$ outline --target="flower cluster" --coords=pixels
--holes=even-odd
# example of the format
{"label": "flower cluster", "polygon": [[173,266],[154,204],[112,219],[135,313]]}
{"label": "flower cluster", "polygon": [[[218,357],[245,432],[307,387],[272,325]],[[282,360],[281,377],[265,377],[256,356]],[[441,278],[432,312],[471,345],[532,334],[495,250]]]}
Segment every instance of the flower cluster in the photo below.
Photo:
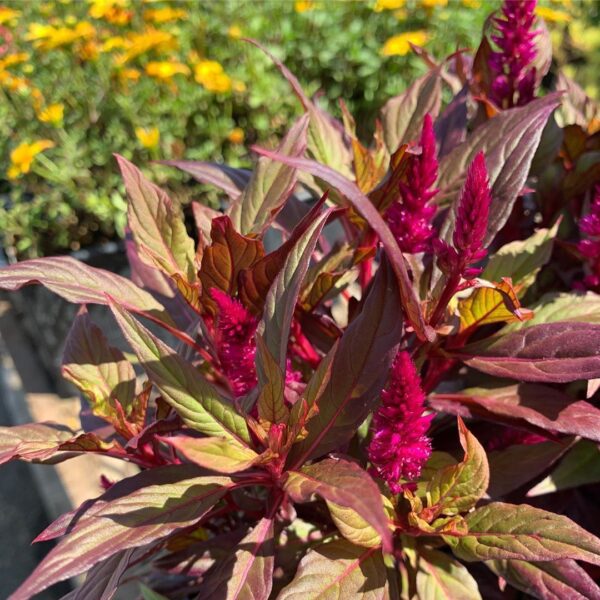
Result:
{"label": "flower cluster", "polygon": [[533,28],[535,17],[536,0],[504,0],[502,7],[502,16],[494,19],[498,33],[491,37],[500,50],[491,52],[489,60],[489,65],[493,78],[491,86],[491,98],[501,109],[526,104],[532,100],[534,96],[536,79],[536,69],[530,65],[536,56],[535,39],[539,32]]}
{"label": "flower cluster", "polygon": [[401,479],[412,481],[419,477],[423,465],[431,453],[431,441],[426,434],[433,416],[424,414],[424,403],[425,397],[421,387],[420,378],[408,352],[400,351],[394,360],[388,384],[381,395],[381,405],[374,415],[372,427],[373,436],[368,449],[369,458],[379,476],[386,481],[393,493],[399,493],[402,489]]}
{"label": "flower cluster", "polygon": [[587,237],[579,242],[578,248],[581,253],[588,261],[588,265],[591,272],[584,278],[584,285],[591,289],[598,289],[600,285],[600,184],[596,184],[593,200],[590,207],[590,212],[580,220],[579,227],[581,234]]}
{"label": "flower cluster", "polygon": [[438,164],[436,156],[436,143],[432,120],[429,114],[425,116],[420,141],[420,154],[411,157],[406,180],[400,183],[400,200],[391,205],[386,214],[386,219],[402,251],[408,253],[414,253],[427,250],[430,240],[434,234],[432,220],[437,208],[430,202],[439,190],[432,188],[438,176]]}

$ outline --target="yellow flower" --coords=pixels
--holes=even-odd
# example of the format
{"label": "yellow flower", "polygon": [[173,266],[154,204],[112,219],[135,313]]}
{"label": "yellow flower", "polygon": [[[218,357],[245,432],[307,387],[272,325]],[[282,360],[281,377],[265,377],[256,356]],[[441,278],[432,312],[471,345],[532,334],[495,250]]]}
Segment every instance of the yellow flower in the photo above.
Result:
{"label": "yellow flower", "polygon": [[54,143],[50,140],[38,140],[30,144],[23,142],[13,150],[10,155],[11,166],[9,168],[7,174],[10,179],[16,179],[21,175],[29,172],[35,156],[45,150],[53,147]]}
{"label": "yellow flower", "polygon": [[144,20],[156,23],[165,23],[181,19],[187,17],[187,11],[180,9],[176,9],[169,7],[164,7],[164,8],[144,10],[143,16]]}
{"label": "yellow flower", "polygon": [[422,30],[412,31],[399,34],[388,39],[381,50],[383,56],[406,55],[411,51],[410,43],[420,46],[424,45],[428,39],[428,35],[426,31]]}
{"label": "yellow flower", "polygon": [[467,8],[477,9],[481,7],[481,0],[462,0],[462,4]]}
{"label": "yellow flower", "polygon": [[314,0],[296,0],[294,4],[294,10],[298,13],[302,13],[313,10],[315,8],[316,4]]}
{"label": "yellow flower", "polygon": [[102,19],[114,25],[125,25],[131,21],[134,12],[124,9],[128,4],[127,0],[90,0],[91,7],[90,8],[89,13],[91,17],[98,20]]}
{"label": "yellow flower", "polygon": [[444,7],[448,5],[448,0],[421,0],[421,3],[424,8],[429,9],[440,6],[440,7]]}
{"label": "yellow flower", "polygon": [[89,22],[83,21],[78,23],[74,28],[62,27],[55,27],[51,25],[44,25],[36,23],[30,24],[28,34],[24,37],[28,41],[33,41],[35,47],[44,50],[49,50],[81,40],[89,39],[95,35],[95,29]]}
{"label": "yellow flower", "polygon": [[64,105],[61,103],[56,103],[48,106],[39,112],[37,116],[40,121],[45,123],[49,123],[53,125],[58,125],[62,122],[64,114]]}
{"label": "yellow flower", "polygon": [[13,92],[21,92],[29,88],[30,83],[27,79],[20,77],[16,77],[8,72],[6,71],[0,71],[0,85]]}
{"label": "yellow flower", "polygon": [[102,52],[109,52],[115,49],[124,48],[126,45],[126,40],[121,36],[112,36],[103,41],[101,49]]}
{"label": "yellow flower", "polygon": [[174,49],[178,46],[174,35],[165,31],[160,31],[151,27],[149,27],[140,32],[133,32],[128,35],[124,45],[125,53],[115,58],[116,66],[122,66],[130,60],[151,50],[161,50]]}
{"label": "yellow flower", "polygon": [[194,71],[195,79],[200,84],[209,91],[221,93],[230,91],[232,87],[232,82],[229,76],[224,72],[221,64],[215,61],[209,60],[201,60],[195,67]]}
{"label": "yellow flower", "polygon": [[119,71],[119,77],[124,81],[137,81],[140,79],[141,75],[140,71],[136,69],[132,68],[126,68],[128,69],[123,69]]}
{"label": "yellow flower", "polygon": [[246,86],[244,82],[237,80],[233,80],[232,83],[232,90],[238,93],[242,93],[246,91]]}
{"label": "yellow flower", "polygon": [[94,41],[88,41],[79,48],[78,53],[79,57],[85,61],[92,61],[97,59],[100,52],[100,48],[98,44]]}
{"label": "yellow flower", "polygon": [[5,7],[0,6],[0,25],[4,24],[17,18],[21,15],[20,11]]}
{"label": "yellow flower", "polygon": [[42,93],[39,88],[33,88],[31,91],[31,95],[36,112],[40,111],[44,102],[44,98]]}
{"label": "yellow flower", "polygon": [[244,131],[240,128],[236,126],[228,135],[228,139],[231,143],[236,144],[240,144],[244,142],[245,136]]}
{"label": "yellow flower", "polygon": [[557,10],[553,9],[549,7],[537,6],[535,10],[535,14],[539,17],[543,18],[546,21],[554,23],[567,23],[572,20],[572,16],[565,11]]}
{"label": "yellow flower", "polygon": [[0,70],[4,70],[9,67],[18,64],[25,62],[30,58],[30,54],[23,52],[6,55],[8,56],[0,60]]}
{"label": "yellow flower", "polygon": [[175,75],[179,74],[186,75],[190,73],[189,67],[183,63],[167,61],[151,61],[146,66],[146,73],[151,76],[164,81],[170,80]]}
{"label": "yellow flower", "polygon": [[232,39],[238,39],[242,37],[242,32],[241,28],[237,25],[231,25],[228,30],[228,37]]}
{"label": "yellow flower", "polygon": [[377,0],[377,1],[373,9],[376,12],[381,12],[385,10],[393,10],[402,8],[405,6],[406,0]]}
{"label": "yellow flower", "polygon": [[149,149],[153,149],[157,147],[159,143],[160,139],[160,134],[159,130],[155,127],[151,128],[147,128],[137,127],[135,130],[135,134],[137,138],[143,147]]}

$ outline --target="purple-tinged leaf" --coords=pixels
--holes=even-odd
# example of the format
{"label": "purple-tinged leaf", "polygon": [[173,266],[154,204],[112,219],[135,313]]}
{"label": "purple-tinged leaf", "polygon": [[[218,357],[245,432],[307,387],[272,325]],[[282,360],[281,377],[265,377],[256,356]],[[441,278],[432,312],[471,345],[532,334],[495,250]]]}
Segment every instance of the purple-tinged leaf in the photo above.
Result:
{"label": "purple-tinged leaf", "polygon": [[430,406],[436,409],[457,414],[457,409],[463,406],[466,410],[463,416],[480,416],[488,419],[499,420],[508,424],[517,424],[521,421],[547,431],[572,435],[577,435],[600,442],[600,410],[588,402],[576,399],[555,388],[538,384],[522,384],[492,389],[477,388],[468,389],[458,394],[431,394],[428,399]]}
{"label": "purple-tinged leaf", "polygon": [[[262,333],[266,346],[284,374],[285,372],[289,332],[299,293],[313,253],[324,226],[332,212],[330,208],[317,218],[308,227],[289,252],[282,267],[271,286],[265,300],[262,319],[257,330]],[[256,359],[261,359],[259,354]]]}
{"label": "purple-tinged leaf", "polygon": [[600,589],[586,571],[573,560],[562,560],[543,562],[529,562],[518,560],[500,560],[490,561],[486,563],[490,569],[509,584],[519,590],[540,600],[600,600]]}
{"label": "purple-tinged leaf", "polygon": [[197,280],[195,261],[195,252],[193,240],[188,236],[181,212],[164,191],[146,179],[137,167],[120,155],[116,156],[129,198],[128,209],[128,224],[142,260],[153,266],[157,267],[170,277],[177,274],[190,284]]}
{"label": "purple-tinged leaf", "polygon": [[148,549],[145,547],[140,548],[132,548],[120,552],[97,564],[88,572],[84,583],[76,589],[61,598],[61,600],[111,600],[114,596],[122,579],[130,564],[134,559],[134,555],[146,553]]}
{"label": "purple-tinged leaf", "polygon": [[235,200],[239,197],[251,178],[251,171],[244,169],[235,168],[220,164],[207,162],[182,160],[166,160],[159,163],[177,168],[190,175],[200,183],[212,185],[222,190],[228,195],[231,200]]}
{"label": "purple-tinged leaf", "polygon": [[134,370],[121,351],[108,345],[108,341],[99,327],[94,324],[83,306],[74,321],[67,339],[63,356],[62,373],[64,377],[78,387],[82,393],[86,395],[90,403],[93,414],[101,417],[113,419],[116,415],[115,400],[119,402],[125,412],[129,412],[135,399],[136,378]]}
{"label": "purple-tinged leaf", "polygon": [[348,177],[352,177],[352,153],[344,134],[343,126],[307,97],[298,80],[281,61],[256,40],[245,39],[258,48],[269,57],[289,84],[310,118],[308,130],[308,150],[317,161]]}
{"label": "purple-tinged leaf", "polygon": [[220,473],[229,474],[244,471],[256,463],[260,457],[253,450],[236,444],[232,444],[230,439],[223,437],[218,438],[212,437],[197,438],[183,435],[179,435],[175,437],[163,437],[157,438],[176,449],[189,461],[200,466]]}
{"label": "purple-tinged leaf", "polygon": [[435,472],[428,485],[427,490],[430,506],[427,510],[432,511],[435,516],[442,515],[455,515],[470,510],[485,493],[488,487],[490,475],[487,458],[485,451],[477,439],[469,431],[459,416],[458,425],[460,442],[464,452],[463,461],[455,465],[449,465]]}
{"label": "purple-tinged leaf", "polygon": [[66,427],[51,423],[34,423],[9,427],[0,427],[0,465],[15,459],[31,462],[56,463],[86,452],[106,452],[116,445],[112,442],[104,442],[93,433],[77,434]]}
{"label": "purple-tinged leaf", "polygon": [[506,559],[514,559],[530,561],[551,561],[570,558],[600,565],[600,540],[579,526],[569,518],[526,505],[516,505],[494,502],[477,509],[465,516],[468,527],[468,533],[458,536],[445,535],[444,538],[458,558],[469,562],[481,560]]}
{"label": "purple-tinged leaf", "polygon": [[165,401],[174,408],[188,426],[209,436],[220,437],[225,436],[234,444],[247,448],[251,442],[247,426],[243,416],[238,413],[232,404],[221,398],[216,389],[202,377],[199,371],[181,357],[171,348],[156,337],[126,310],[117,304],[112,302],[111,309],[125,337],[151,380],[160,391]]}
{"label": "purple-tinged leaf", "polygon": [[[270,223],[288,199],[297,182],[296,170],[279,162],[275,162],[266,157],[260,157],[248,184],[239,198],[231,206],[229,215],[236,230],[245,235],[262,232]],[[306,148],[306,138],[309,121],[308,115],[304,115],[292,127],[277,149],[278,153],[293,156],[302,156]]]}
{"label": "purple-tinged leaf", "polygon": [[[261,335],[256,334],[256,364],[260,389],[258,394],[257,405],[259,420],[265,429],[271,424],[287,423],[290,412],[284,401],[285,381],[285,374],[267,347]],[[284,349],[288,345],[282,342]]]}
{"label": "purple-tinged leaf", "polygon": [[202,243],[210,238],[210,234],[212,225],[212,220],[222,215],[221,213],[197,201],[192,201],[191,203],[192,211],[198,235]]}
{"label": "purple-tinged leaf", "polygon": [[467,103],[469,96],[469,91],[466,85],[454,98],[435,122],[434,126],[435,130],[436,139],[438,143],[438,151],[437,155],[438,161],[464,141],[467,133]]}
{"label": "purple-tinged leaf", "polygon": [[341,539],[318,546],[308,551],[301,561],[293,581],[283,589],[276,600],[304,600],[315,598],[322,600],[358,599],[363,600],[390,600],[390,595],[386,569],[381,552],[374,548],[363,548]]}
{"label": "purple-tinged leaf", "polygon": [[304,467],[298,471],[290,471],[284,485],[284,489],[294,502],[307,502],[316,494],[328,502],[331,502],[340,507],[350,509],[370,525],[380,535],[380,541],[386,549],[391,548],[391,534],[380,491],[371,477],[357,464],[341,458],[330,458],[309,466]]}
{"label": "purple-tinged leaf", "polygon": [[550,441],[527,445],[517,444],[498,451],[493,451],[488,454],[490,469],[490,484],[488,490],[488,496],[494,499],[506,495],[532,480],[551,467],[569,448],[569,440],[563,441],[559,443]]}
{"label": "purple-tinged leaf", "polygon": [[179,481],[175,483],[151,485],[116,499],[98,503],[94,510],[83,515],[68,534],[45,558],[12,596],[10,600],[25,600],[54,584],[84,572],[99,562],[121,551],[164,539],[177,530],[197,522],[235,485],[229,477],[217,477],[200,476]]}
{"label": "purple-tinged leaf", "polygon": [[432,329],[426,325],[421,311],[418,299],[407,272],[405,260],[391,231],[377,210],[370,201],[357,187],[354,183],[332,169],[308,159],[286,157],[266,150],[254,147],[257,152],[295,167],[322,179],[342,193],[362,216],[366,219],[381,241],[396,275],[398,282],[403,307],[410,322],[420,339],[433,339],[435,335]]}
{"label": "purple-tinged leaf", "polygon": [[421,600],[482,600],[476,581],[466,568],[447,554],[436,550],[423,547],[419,549],[417,556],[417,564],[416,585],[417,597]]}
{"label": "purple-tinged leaf", "polygon": [[173,324],[171,318],[164,312],[164,307],[155,300],[153,296],[127,279],[111,272],[89,266],[70,257],[57,257],[34,259],[21,262],[0,269],[0,289],[15,291],[26,285],[40,284],[70,302],[81,304],[108,304],[107,293],[122,305],[137,313],[146,315],[169,326]]}
{"label": "purple-tinged leaf", "polygon": [[[558,106],[560,94],[550,94],[542,98],[535,100],[525,106],[503,111],[479,127],[462,143],[440,161],[438,184],[442,195],[452,199],[456,198],[464,180],[467,168],[480,151],[484,151],[492,195],[487,232],[484,241],[485,247],[489,244],[508,219],[515,201],[525,184],[531,163],[540,140],[542,131],[553,110]],[[454,211],[450,210],[442,230],[443,238],[448,242],[452,238]]]}
{"label": "purple-tinged leaf", "polygon": [[212,572],[208,573],[200,591],[200,598],[227,598],[227,600],[268,600],[273,586],[273,574],[275,558],[274,527],[273,519],[263,517],[229,554],[230,558],[219,562]]}
{"label": "purple-tinged leaf", "polygon": [[565,124],[575,124],[579,125],[583,128],[587,128],[589,123],[600,114],[600,106],[596,101],[589,97],[583,88],[561,71],[558,75],[557,85],[557,89],[563,90],[565,95],[560,111],[562,114]]}
{"label": "purple-tinged leaf", "polygon": [[403,332],[402,320],[398,318],[398,290],[389,266],[384,261],[376,276],[361,313],[351,323],[340,340],[334,355],[330,376],[325,388],[316,401],[318,412],[307,425],[308,435],[291,450],[289,464],[296,468],[311,458],[320,456],[341,446],[351,438],[372,409],[387,378],[390,364],[395,354]]}
{"label": "purple-tinged leaf", "polygon": [[439,112],[441,104],[442,86],[441,68],[437,67],[431,70],[413,83],[400,95],[389,100],[382,109],[382,119],[385,141],[390,152],[395,152],[401,144],[417,140],[422,129],[424,117],[428,114],[435,120]]}
{"label": "purple-tinged leaf", "polygon": [[563,383],[572,381],[592,379],[600,377],[600,325],[592,325],[575,322],[558,322],[533,326],[502,336],[496,336],[467,346],[454,356],[462,360],[469,366],[487,374],[532,382],[542,382]]}
{"label": "purple-tinged leaf", "polygon": [[600,482],[600,449],[597,444],[582,439],[570,450],[552,472],[543,480],[526,493],[528,497],[533,497],[554,492]]}

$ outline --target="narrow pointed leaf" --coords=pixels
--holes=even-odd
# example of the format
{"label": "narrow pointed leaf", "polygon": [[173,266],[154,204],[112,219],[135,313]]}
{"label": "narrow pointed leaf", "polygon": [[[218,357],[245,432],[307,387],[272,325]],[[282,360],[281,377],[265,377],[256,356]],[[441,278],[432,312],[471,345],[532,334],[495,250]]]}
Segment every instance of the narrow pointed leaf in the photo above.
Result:
{"label": "narrow pointed leaf", "polygon": [[217,566],[214,572],[207,574],[206,579],[202,586],[200,597],[207,598],[227,598],[227,600],[268,600],[273,586],[273,574],[275,558],[274,529],[273,519],[262,518],[254,527],[241,541],[234,550],[230,560],[226,560]]}
{"label": "narrow pointed leaf", "polygon": [[207,435],[218,437],[225,436],[231,441],[245,447],[249,446],[250,436],[244,419],[231,404],[222,399],[215,388],[205,380],[193,366],[182,358],[171,348],[155,336],[128,312],[117,304],[112,303],[111,308],[125,337],[151,380],[160,391],[165,401],[175,409],[188,426]]}
{"label": "narrow pointed leaf", "polygon": [[174,437],[160,437],[162,441],[173,447],[191,462],[200,466],[220,473],[229,474],[243,471],[250,467],[258,461],[259,455],[251,449],[237,444],[232,444],[230,439],[223,437],[208,437],[198,438],[181,435]]}
{"label": "narrow pointed leaf", "polygon": [[390,600],[386,569],[381,552],[376,549],[356,546],[344,540],[336,540],[309,550],[301,561],[293,581],[281,591],[276,600],[304,600],[315,598],[322,600],[339,600],[343,598],[350,598],[358,600]]}
{"label": "narrow pointed leaf", "polygon": [[111,501],[106,502],[90,516],[83,516],[69,533],[45,558],[12,596],[10,600],[26,600],[53,584],[84,572],[97,563],[121,551],[162,539],[177,530],[199,521],[234,484],[230,478],[200,476],[168,484],[151,485]]}
{"label": "narrow pointed leaf", "polygon": [[421,131],[424,118],[429,113],[434,121],[440,111],[442,91],[442,81],[440,68],[434,68],[411,84],[402,94],[389,100],[382,109],[382,119],[385,141],[390,152],[395,152],[401,144],[417,140]]}
{"label": "narrow pointed leaf", "polygon": [[256,338],[257,344],[256,360],[257,366],[257,370],[260,388],[257,405],[259,420],[264,423],[272,424],[277,423],[287,423],[289,415],[289,410],[284,401],[285,379],[285,374],[267,347],[261,335],[257,334]]}
{"label": "narrow pointed leaf", "polygon": [[295,502],[307,502],[315,494],[326,500],[345,508],[351,509],[374,528],[380,536],[380,540],[386,548],[391,548],[391,536],[387,517],[384,510],[381,493],[372,478],[358,464],[339,458],[331,458],[289,473],[283,488]]}
{"label": "narrow pointed leaf", "polygon": [[114,399],[118,401],[126,413],[131,409],[135,396],[136,379],[133,367],[121,351],[108,345],[108,341],[99,327],[94,324],[86,311],[80,311],[73,324],[66,342],[63,358],[62,373],[64,377],[75,385],[87,396],[94,414],[101,417],[115,417]]}
{"label": "narrow pointed leaf", "polygon": [[489,467],[485,451],[477,439],[469,431],[459,416],[458,421],[459,438],[464,451],[463,461],[455,465],[450,465],[436,472],[430,482],[427,490],[436,514],[454,515],[470,510],[486,492],[489,482]]}
{"label": "narrow pointed leaf", "polygon": [[600,325],[592,325],[576,322],[558,322],[533,326],[501,336],[497,336],[465,347],[462,352],[455,354],[468,365],[487,374],[532,382],[545,382],[562,383],[584,379],[594,379],[600,377]]}
{"label": "narrow pointed leaf", "polygon": [[281,369],[285,374],[289,331],[303,279],[307,271],[313,253],[322,230],[332,211],[328,209],[310,225],[289,253],[282,268],[274,280],[265,300],[263,316],[258,328],[262,333],[266,346]]}
{"label": "narrow pointed leaf", "polygon": [[391,231],[377,210],[366,196],[357,188],[355,184],[332,169],[316,162],[307,159],[286,157],[260,148],[254,148],[257,152],[310,173],[314,176],[322,179],[342,193],[354,207],[366,220],[379,237],[388,256],[397,278],[403,307],[411,324],[421,339],[433,339],[435,333],[425,323],[416,294],[407,272],[405,260]]}
{"label": "narrow pointed leaf", "polygon": [[140,314],[147,314],[166,324],[172,324],[172,320],[165,312],[164,307],[155,300],[153,296],[127,279],[111,272],[89,266],[70,257],[58,257],[34,259],[21,262],[0,269],[0,289],[15,291],[26,285],[40,284],[70,302],[81,304],[108,304],[107,294],[111,295],[119,303]]}
{"label": "narrow pointed leaf", "polygon": [[530,561],[549,561],[570,558],[600,565],[600,540],[566,517],[526,505],[516,505],[494,502],[477,509],[466,516],[468,533],[461,537],[443,536],[458,558],[468,561],[499,559],[516,559]]}
{"label": "narrow pointed leaf", "polygon": [[129,198],[128,211],[128,223],[142,259],[152,265],[157,266],[169,276],[178,273],[191,283],[197,279],[194,260],[195,252],[193,240],[188,236],[181,213],[164,191],[146,179],[140,170],[122,156],[116,155]]}
{"label": "narrow pointed leaf", "polygon": [[[247,185],[238,200],[233,203],[229,214],[234,227],[242,234],[259,233],[264,230],[284,204],[295,186],[297,180],[296,169],[274,161],[266,157],[261,157],[258,162]],[[278,153],[293,156],[302,156],[306,147],[306,134],[309,121],[308,115],[304,115],[292,127],[277,149]]]}
{"label": "narrow pointed leaf", "polygon": [[540,384],[521,384],[492,389],[478,388],[467,389],[459,394],[433,394],[428,397],[429,404],[436,409],[456,413],[453,409],[465,408],[465,416],[479,416],[512,424],[519,420],[538,428],[553,432],[577,435],[600,442],[600,409],[583,400],[577,400],[558,389]]}
{"label": "narrow pointed leaf", "polygon": [[562,560],[543,562],[529,562],[518,560],[500,560],[490,561],[486,563],[490,569],[510,585],[539,600],[600,600],[600,589],[586,571],[573,560]]}
{"label": "narrow pointed leaf", "polygon": [[387,378],[390,363],[397,349],[402,333],[402,323],[398,316],[398,302],[397,287],[389,268],[385,264],[380,267],[360,315],[353,320],[340,340],[334,357],[329,380],[317,403],[319,412],[307,424],[308,436],[291,450],[290,465],[302,465],[309,458],[322,455],[342,445],[350,439],[372,408]]}
{"label": "narrow pointed leaf", "polygon": [[440,551],[426,548],[420,548],[417,557],[416,591],[420,600],[482,600],[476,581],[465,567],[450,556]]}

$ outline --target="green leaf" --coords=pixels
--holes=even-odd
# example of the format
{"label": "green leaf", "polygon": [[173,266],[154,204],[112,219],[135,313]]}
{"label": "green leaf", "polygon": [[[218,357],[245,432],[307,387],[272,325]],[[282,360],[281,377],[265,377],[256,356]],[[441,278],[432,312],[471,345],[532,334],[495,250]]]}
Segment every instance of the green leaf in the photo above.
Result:
{"label": "green leaf", "polygon": [[230,555],[232,557],[219,563],[214,571],[208,573],[201,589],[199,598],[221,598],[229,600],[268,600],[273,586],[273,574],[275,559],[274,536],[274,523],[272,518],[262,518],[254,527],[240,542]]}
{"label": "green leaf", "polygon": [[[345,528],[353,529],[356,524],[357,536],[361,535],[365,520],[380,536],[379,544],[383,542],[384,548],[391,548],[391,534],[380,491],[370,476],[358,464],[339,458],[331,458],[303,468],[299,471],[290,471],[284,485],[284,489],[295,502],[307,502],[316,494],[328,502],[332,502],[342,508],[349,509],[362,518],[353,523],[350,512],[344,513],[350,520],[344,520]],[[341,519],[345,518],[340,510],[336,515]]]}
{"label": "green leaf", "polygon": [[152,266],[156,266],[169,276],[180,274],[187,282],[192,283],[197,280],[194,243],[187,233],[181,212],[164,191],[146,179],[140,170],[122,156],[115,155],[121,171],[130,201],[128,205],[128,223],[141,258]]}
{"label": "green leaf", "polygon": [[424,118],[428,113],[435,120],[440,110],[442,93],[442,80],[440,68],[434,68],[411,84],[402,94],[389,100],[382,109],[382,119],[385,142],[391,153],[395,152],[402,143],[418,140],[421,132]]}
{"label": "green leaf", "polygon": [[543,562],[528,562],[517,560],[501,560],[490,561],[485,564],[496,574],[512,586],[540,600],[600,600],[600,589],[589,575],[574,560],[563,560]]}
{"label": "green leaf", "polygon": [[489,261],[480,277],[489,281],[499,281],[504,277],[511,277],[513,285],[519,286],[519,295],[523,294],[534,282],[539,271],[550,259],[552,252],[554,240],[558,231],[559,221],[552,228],[539,230],[526,240],[519,240],[508,243],[495,252]]}
{"label": "green leaf", "polygon": [[416,587],[418,600],[482,600],[475,580],[464,566],[446,554],[437,550],[425,548],[419,548],[417,559]]}
{"label": "green leaf", "polygon": [[483,506],[465,516],[469,532],[462,537],[444,536],[445,541],[451,546],[456,556],[462,560],[471,561],[499,559],[516,559],[530,561],[550,561],[570,558],[576,560],[581,560],[600,565],[600,540],[566,517],[526,505],[514,505],[496,502]]}
{"label": "green leaf", "polygon": [[77,519],[69,532],[45,558],[12,596],[13,600],[26,600],[53,584],[84,572],[100,561],[109,557],[120,551],[140,546],[165,538],[174,532],[199,521],[225,493],[235,485],[230,478],[197,476],[170,483],[151,485],[114,498],[115,490],[110,490],[89,509]]}
{"label": "green leaf", "polygon": [[[250,180],[240,197],[232,205],[229,214],[234,227],[242,234],[260,233],[266,228],[290,195],[296,183],[297,170],[265,157],[261,157],[258,161]],[[281,143],[276,152],[292,156],[302,156],[306,147],[306,138],[309,119],[308,115],[304,115],[295,123]]]}
{"label": "green leaf", "polygon": [[273,282],[265,300],[263,315],[258,331],[262,333],[265,343],[281,370],[285,373],[289,331],[303,279],[306,273],[315,247],[324,226],[332,211],[328,209],[310,225],[300,238],[287,256],[284,264]]}
{"label": "green leaf", "polygon": [[533,497],[562,490],[575,488],[583,485],[600,482],[600,450],[597,444],[586,440],[581,440],[568,452],[552,473],[526,493],[528,497]]}
{"label": "green leaf", "polygon": [[390,600],[385,564],[380,551],[374,548],[365,548],[354,545],[344,540],[337,540],[322,545],[308,551],[301,561],[293,581],[281,591],[276,600],[306,600],[310,599],[329,600],[353,599],[360,600]]}
{"label": "green leaf", "polygon": [[174,408],[188,426],[209,436],[219,437],[226,436],[232,443],[245,448],[250,445],[250,437],[245,420],[233,406],[220,397],[216,389],[204,379],[194,367],[182,358],[171,348],[156,337],[126,310],[114,302],[111,309],[126,339],[151,380],[160,391],[165,401]]}
{"label": "green leaf", "polygon": [[109,346],[106,338],[101,330],[91,320],[86,309],[82,308],[76,316],[67,339],[63,356],[62,373],[65,378],[73,383],[88,398],[93,414],[106,418],[116,418],[115,399],[122,406],[125,413],[129,413],[135,398],[136,377],[133,367],[120,350]]}
{"label": "green leaf", "polygon": [[513,323],[503,328],[498,334],[499,335],[516,331],[537,325],[558,322],[580,322],[596,324],[600,323],[600,295],[593,292],[579,293],[569,292],[571,293],[550,293],[545,295],[532,306],[534,317],[529,321],[521,323]]}
{"label": "green leaf", "polygon": [[189,461],[200,466],[220,473],[229,474],[244,471],[256,463],[260,456],[249,448],[231,442],[231,438],[221,437],[208,437],[198,438],[181,435],[174,437],[163,437],[159,439],[175,448]]}
{"label": "green leaf", "polygon": [[465,453],[463,461],[455,465],[449,465],[436,472],[428,485],[427,491],[430,501],[428,510],[434,512],[436,517],[441,514],[454,515],[470,510],[485,493],[489,483],[489,469],[485,451],[479,442],[469,431],[460,417],[458,417],[459,438]]}
{"label": "green leaf", "polygon": [[92,267],[71,257],[62,256],[58,257],[34,259],[21,262],[0,269],[0,289],[15,291],[26,285],[40,284],[70,302],[81,304],[91,303],[104,305],[108,304],[108,294],[121,304],[134,312],[148,316],[159,322],[172,326],[173,322],[161,304],[157,302],[151,294],[140,288],[124,277],[105,270]]}
{"label": "green leaf", "polygon": [[295,467],[302,465],[310,458],[320,456],[341,446],[352,437],[375,403],[388,375],[388,369],[402,334],[402,320],[398,318],[398,289],[390,270],[384,263],[378,271],[361,313],[351,323],[340,340],[333,362],[330,379],[317,402],[318,412],[307,425],[308,435],[291,450],[289,463]]}
{"label": "green leaf", "polygon": [[287,423],[290,412],[284,401],[285,379],[285,375],[267,347],[261,335],[257,333],[256,338],[256,363],[260,389],[257,402],[259,420],[263,423],[267,424],[280,423]]}

